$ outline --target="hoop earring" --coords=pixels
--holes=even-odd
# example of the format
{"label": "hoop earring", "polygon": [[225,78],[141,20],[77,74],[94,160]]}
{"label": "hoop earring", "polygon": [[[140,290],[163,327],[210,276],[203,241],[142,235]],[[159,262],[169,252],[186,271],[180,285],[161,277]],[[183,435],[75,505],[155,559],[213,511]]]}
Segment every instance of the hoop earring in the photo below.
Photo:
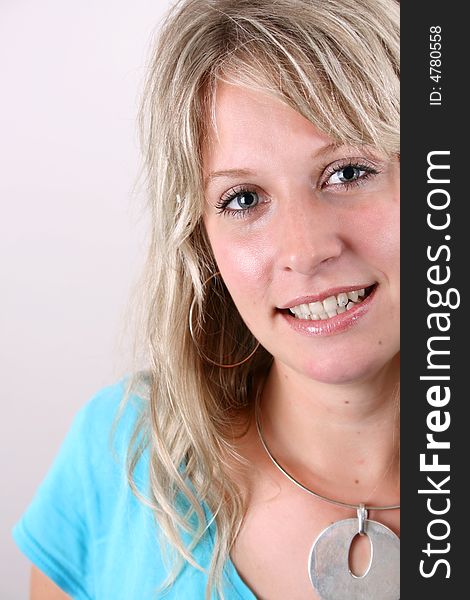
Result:
{"label": "hoop earring", "polygon": [[[191,337],[199,355],[207,362],[221,368],[233,368],[241,365],[251,359],[258,349],[260,344],[258,341],[255,347],[247,357],[240,361],[236,363],[232,364],[224,364],[215,362],[204,354],[199,347],[196,340],[193,329],[193,314],[196,301],[196,297],[194,297],[191,303],[189,314],[189,329]],[[203,287],[216,276],[221,274],[219,270],[213,274],[207,279],[203,283]]]}

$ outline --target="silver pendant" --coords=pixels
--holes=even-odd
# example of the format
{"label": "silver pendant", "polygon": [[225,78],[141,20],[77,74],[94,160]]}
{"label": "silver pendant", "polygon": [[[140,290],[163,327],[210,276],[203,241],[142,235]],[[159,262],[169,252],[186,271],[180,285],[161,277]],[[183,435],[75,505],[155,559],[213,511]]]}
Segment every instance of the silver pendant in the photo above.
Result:
{"label": "silver pendant", "polygon": [[[358,519],[352,518],[336,522],[322,531],[315,541],[310,552],[308,567],[310,579],[315,590],[322,600],[400,600],[400,540],[390,529],[378,522],[367,519],[367,511],[362,507],[358,512]],[[353,575],[349,568],[349,552],[352,540],[358,533],[368,535],[371,547],[370,563],[364,575],[360,577]]]}

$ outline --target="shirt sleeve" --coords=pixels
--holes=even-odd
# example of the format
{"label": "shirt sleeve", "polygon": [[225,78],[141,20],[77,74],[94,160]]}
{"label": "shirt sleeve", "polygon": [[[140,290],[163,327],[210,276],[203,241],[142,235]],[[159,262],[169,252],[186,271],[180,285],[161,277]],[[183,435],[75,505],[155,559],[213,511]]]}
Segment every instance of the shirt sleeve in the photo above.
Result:
{"label": "shirt sleeve", "polygon": [[109,465],[104,465],[108,441],[114,415],[122,393],[122,387],[114,386],[102,391],[78,412],[55,460],[46,477],[38,489],[32,502],[13,530],[13,539],[26,557],[65,592],[77,600],[92,600],[94,596],[93,585],[93,547],[94,523],[100,503],[98,485],[103,478],[103,470],[109,470]]}

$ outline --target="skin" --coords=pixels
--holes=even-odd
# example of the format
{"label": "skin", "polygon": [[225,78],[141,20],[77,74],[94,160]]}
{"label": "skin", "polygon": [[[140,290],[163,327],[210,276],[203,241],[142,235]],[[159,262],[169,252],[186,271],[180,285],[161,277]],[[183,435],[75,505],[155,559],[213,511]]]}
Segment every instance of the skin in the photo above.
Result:
{"label": "skin", "polygon": [[[264,434],[274,455],[298,480],[323,495],[351,503],[398,504],[397,402],[396,389],[399,373],[399,164],[372,149],[340,147],[294,110],[267,95],[224,83],[217,89],[216,116],[217,132],[212,131],[203,156],[206,182],[204,224],[221,274],[246,325],[275,359],[262,391],[260,406]],[[248,514],[231,555],[237,569],[259,598],[274,600],[289,597],[299,600],[315,598],[305,569],[309,550],[317,534],[332,522],[354,516],[354,511],[343,510],[316,499],[294,486],[268,460],[253,425],[239,445],[239,452],[250,461],[250,472],[240,483],[248,498]],[[321,336],[305,335],[290,327],[279,309],[293,299],[323,293],[334,288],[361,287],[378,283],[369,311],[348,329]],[[352,554],[352,564],[359,572],[368,562],[368,548],[360,542]],[[398,510],[368,515],[399,532]],[[343,184],[349,164],[362,166],[353,172],[356,185]],[[223,212],[222,205],[232,192],[236,195]]]}
{"label": "skin", "polygon": [[71,598],[61,590],[44,574],[40,570],[33,566],[31,570],[30,587],[30,600],[68,600]]}

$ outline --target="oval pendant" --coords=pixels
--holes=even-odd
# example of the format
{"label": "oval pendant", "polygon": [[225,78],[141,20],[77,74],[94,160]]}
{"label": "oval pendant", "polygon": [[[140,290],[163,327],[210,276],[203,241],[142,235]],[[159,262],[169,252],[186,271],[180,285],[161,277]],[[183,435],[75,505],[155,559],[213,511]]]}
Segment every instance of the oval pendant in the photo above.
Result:
{"label": "oval pendant", "polygon": [[322,531],[315,541],[310,552],[308,567],[310,579],[314,588],[322,600],[400,600],[400,540],[389,528],[375,521],[366,520],[364,529],[370,540],[371,552],[370,564],[365,574],[360,577],[353,575],[349,568],[349,552],[352,540],[358,534],[358,519],[353,518],[337,521]]}

